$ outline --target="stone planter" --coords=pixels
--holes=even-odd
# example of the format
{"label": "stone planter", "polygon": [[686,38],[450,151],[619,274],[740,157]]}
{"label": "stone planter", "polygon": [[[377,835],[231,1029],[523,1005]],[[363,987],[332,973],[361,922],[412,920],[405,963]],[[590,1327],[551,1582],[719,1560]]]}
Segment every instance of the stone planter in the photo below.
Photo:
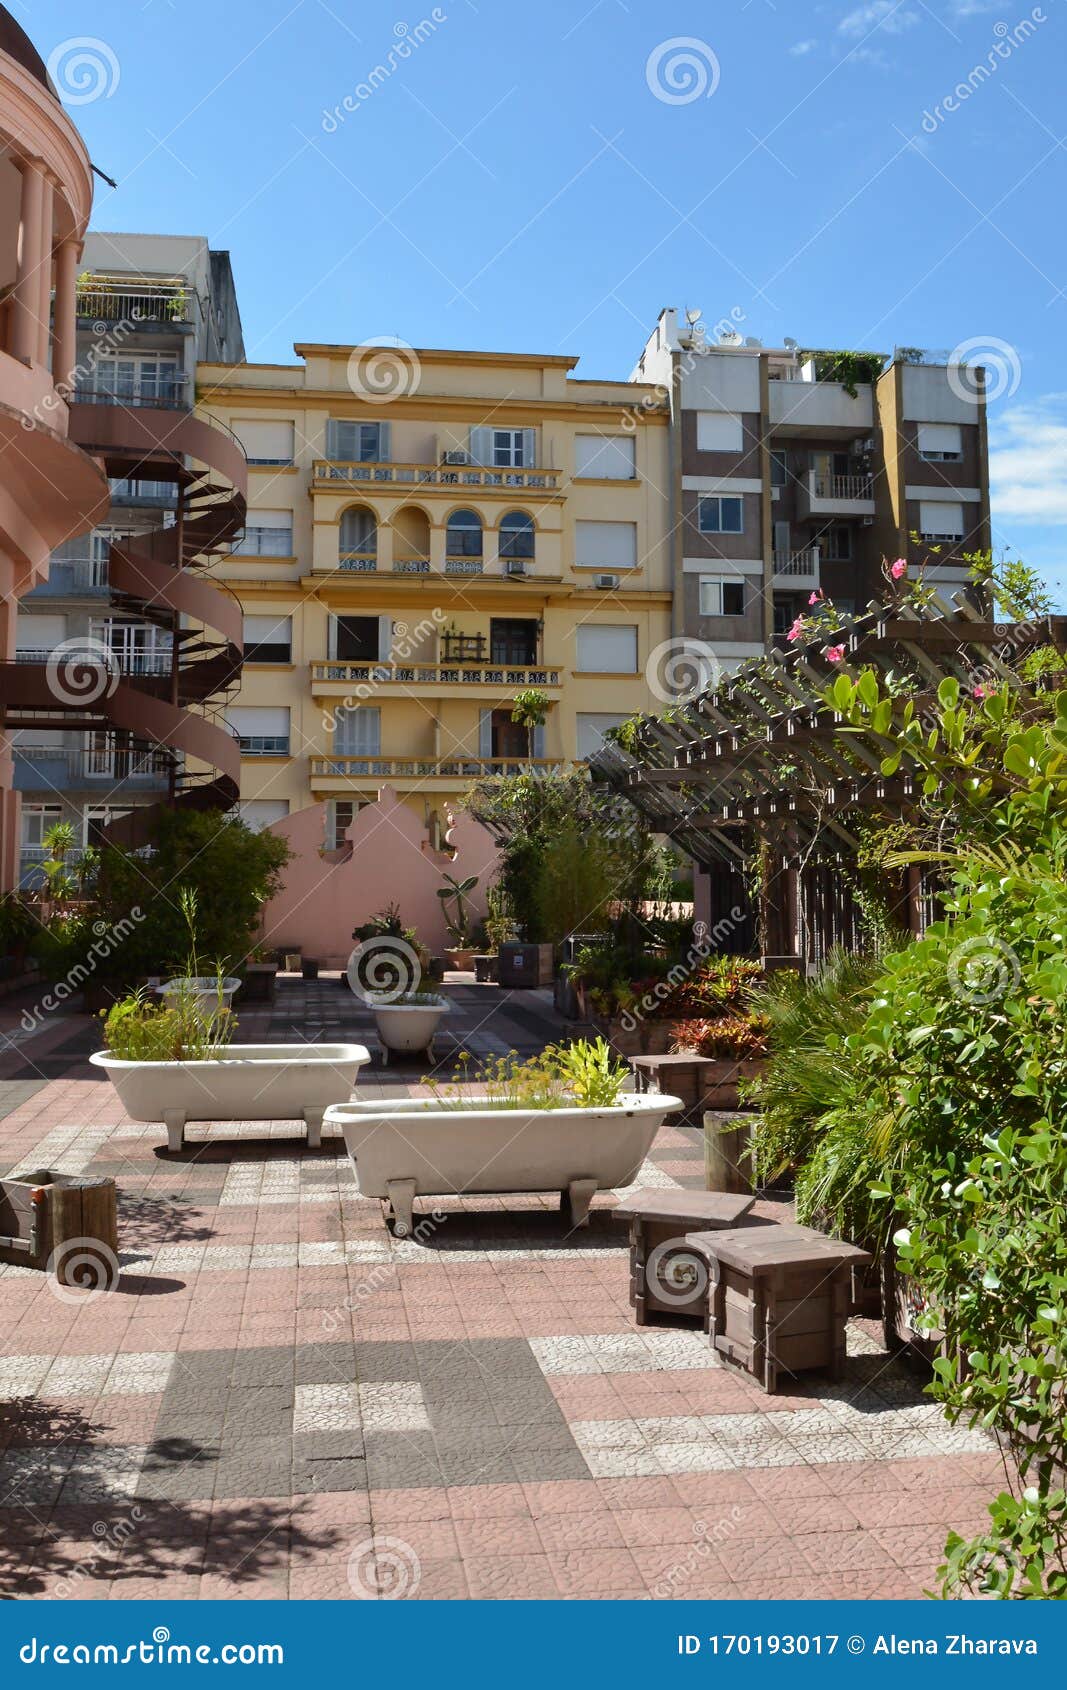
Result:
{"label": "stone planter", "polygon": [[413,1229],[413,1205],[415,1197],[480,1193],[522,1193],[559,1191],[573,1226],[585,1225],[594,1192],[619,1189],[634,1181],[665,1115],[680,1107],[678,1099],[657,1094],[625,1094],[614,1106],[602,1109],[563,1108],[530,1112],[489,1108],[484,1098],[465,1099],[463,1108],[445,1108],[437,1098],[342,1103],[327,1110],[326,1120],[342,1129],[361,1193],[389,1202],[397,1236],[408,1237]]}
{"label": "stone planter", "polygon": [[450,1012],[449,1002],[443,997],[430,1004],[381,1003],[369,1002],[375,1017],[383,1064],[388,1065],[393,1057],[421,1054],[432,1064],[434,1060],[433,1042],[442,1017]]}
{"label": "stone planter", "polygon": [[447,961],[447,967],[451,970],[459,972],[471,972],[473,968],[473,960],[475,953],[473,947],[460,947],[456,948],[446,948],[445,954]]}
{"label": "stone planter", "polygon": [[298,1045],[230,1045],[223,1056],[211,1060],[142,1062],[124,1061],[106,1050],[92,1054],[89,1061],[111,1078],[126,1113],[135,1121],[165,1123],[170,1152],[183,1148],[186,1121],[231,1121],[305,1119],[309,1148],[319,1147],[324,1109],[350,1097],[360,1068],[370,1060],[364,1045]]}
{"label": "stone planter", "polygon": [[512,988],[537,988],[552,984],[554,973],[554,952],[552,944],[529,944],[514,942],[507,942],[499,948],[498,969],[499,984]]}
{"label": "stone planter", "polygon": [[220,980],[211,976],[195,977],[175,977],[157,989],[167,1007],[177,1008],[179,1000],[191,1001],[200,1014],[209,1017],[231,1007],[232,1000],[241,983],[238,977],[224,977]]}

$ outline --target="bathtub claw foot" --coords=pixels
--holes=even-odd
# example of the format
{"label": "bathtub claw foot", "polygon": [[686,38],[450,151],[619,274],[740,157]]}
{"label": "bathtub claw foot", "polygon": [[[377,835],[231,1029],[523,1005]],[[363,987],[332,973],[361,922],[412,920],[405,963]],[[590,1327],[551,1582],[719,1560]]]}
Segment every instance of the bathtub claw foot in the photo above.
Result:
{"label": "bathtub claw foot", "polygon": [[162,1113],[163,1122],[166,1128],[168,1141],[167,1146],[169,1152],[178,1152],[182,1150],[184,1143],[184,1136],[186,1121],[186,1111],[178,1109],[164,1109]]}
{"label": "bathtub claw foot", "polygon": [[309,1149],[319,1149],[321,1145],[321,1139],[324,1111],[324,1107],[309,1107],[304,1109],[303,1114],[307,1131],[307,1145]]}
{"label": "bathtub claw foot", "polygon": [[591,1201],[598,1188],[597,1179],[584,1178],[570,1180],[566,1193],[562,1194],[561,1208],[567,1209],[570,1226],[574,1228],[587,1226]]}
{"label": "bathtub claw foot", "polygon": [[416,1181],[412,1178],[386,1181],[387,1199],[392,1215],[394,1236],[402,1239],[410,1237],[413,1230],[413,1205],[416,1192]]}

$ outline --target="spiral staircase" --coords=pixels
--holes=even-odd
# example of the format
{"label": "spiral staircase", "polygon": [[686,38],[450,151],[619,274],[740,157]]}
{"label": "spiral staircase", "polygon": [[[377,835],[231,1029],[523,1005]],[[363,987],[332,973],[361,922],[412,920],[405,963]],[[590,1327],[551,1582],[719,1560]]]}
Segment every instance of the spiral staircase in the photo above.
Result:
{"label": "spiral staircase", "polygon": [[[243,449],[228,431],[185,410],[130,404],[111,397],[103,401],[75,400],[70,409],[69,439],[103,462],[109,477],[174,482],[177,494],[173,524],[111,544],[109,562],[110,608],[156,625],[173,638],[170,673],[133,673],[92,653],[53,654],[52,661],[0,664],[0,689],[7,728],[59,728],[107,734],[117,750],[161,756],[169,765],[169,806],[229,811],[239,798],[240,748],[222,713],[239,685],[242,659],[242,612],[232,591],[208,573],[245,526],[247,474]],[[139,805],[107,831],[114,842],[137,847],[147,838],[158,806]]]}

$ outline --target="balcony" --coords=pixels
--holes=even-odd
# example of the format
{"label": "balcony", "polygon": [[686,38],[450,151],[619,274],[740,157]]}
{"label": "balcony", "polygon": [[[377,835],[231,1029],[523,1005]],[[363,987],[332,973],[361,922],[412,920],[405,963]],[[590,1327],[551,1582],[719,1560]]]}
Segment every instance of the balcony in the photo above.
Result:
{"label": "balcony", "polygon": [[110,746],[91,748],[15,745],[14,750],[15,789],[23,793],[64,793],[91,786],[96,781],[113,783],[121,780],[124,787],[144,792],[167,789],[171,764],[166,756],[146,751],[128,750]]}
{"label": "balcony", "polygon": [[818,546],[795,551],[775,551],[773,557],[773,584],[800,587],[817,587],[819,583],[820,552]]}
{"label": "balcony", "polygon": [[874,410],[873,387],[867,383],[858,385],[854,396],[850,396],[840,383],[804,380],[775,381],[769,382],[769,416],[771,428],[779,436],[817,435],[854,438],[872,433],[874,428]]}
{"label": "balcony", "polygon": [[310,777],[312,790],[336,794],[352,787],[376,789],[383,781],[401,787],[413,784],[433,790],[450,789],[457,784],[496,775],[540,774],[547,775],[562,773],[567,765],[561,760],[538,758],[484,758],[476,757],[428,758],[365,755],[350,757],[311,757]]}
{"label": "balcony", "polygon": [[346,462],[330,460],[315,460],[312,477],[316,483],[364,488],[430,489],[437,488],[453,497],[458,489],[478,490],[513,495],[517,493],[558,494],[563,472],[542,468],[500,468],[471,464],[412,464],[388,462]]}
{"label": "balcony", "polygon": [[177,502],[177,484],[164,481],[130,478],[110,478],[112,505],[127,507],[159,509],[174,509]]}
{"label": "balcony", "polygon": [[871,517],[875,516],[874,483],[870,474],[856,473],[837,475],[810,470],[798,488],[798,513],[801,519],[838,516]]}
{"label": "balcony", "polygon": [[183,410],[191,409],[190,384],[183,376],[145,381],[117,381],[105,383],[91,380],[77,383],[73,396],[76,404],[96,404],[125,408],[144,408]]}
{"label": "balcony", "polygon": [[119,274],[112,275],[101,273],[87,278],[76,290],[77,317],[95,322],[163,326],[180,331],[192,327],[191,298],[182,279],[150,280]]}
{"label": "balcony", "polygon": [[24,602],[31,603],[40,598],[75,598],[92,597],[106,600],[110,593],[106,560],[90,556],[87,552],[61,554],[57,552],[52,555],[47,578],[25,596]]}
{"label": "balcony", "polygon": [[[165,649],[113,650],[110,665],[101,650],[101,640],[88,638],[83,652],[76,650],[72,642],[67,642],[62,657],[67,664],[101,668],[113,666],[111,673],[123,676],[139,675],[146,676],[170,675],[172,666],[171,652]],[[53,648],[36,648],[24,647],[16,650],[15,663],[46,665],[54,658]]]}
{"label": "balcony", "polygon": [[483,660],[419,664],[338,661],[312,662],[311,676],[313,695],[321,697],[343,697],[356,688],[418,688],[421,696],[445,696],[467,686],[494,690],[506,696],[524,688],[558,689],[561,685],[561,671],[558,667],[494,665]]}
{"label": "balcony", "polygon": [[289,756],[289,736],[284,736],[242,736],[239,741],[241,756],[245,758],[272,757]]}

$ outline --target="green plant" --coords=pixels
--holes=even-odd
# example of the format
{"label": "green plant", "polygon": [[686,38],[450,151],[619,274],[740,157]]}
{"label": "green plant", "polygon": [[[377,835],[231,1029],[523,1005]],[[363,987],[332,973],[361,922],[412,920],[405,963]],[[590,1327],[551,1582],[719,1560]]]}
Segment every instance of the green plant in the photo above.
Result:
{"label": "green plant", "polygon": [[499,951],[500,946],[511,940],[515,930],[515,926],[506,889],[499,883],[488,888],[486,893],[487,913],[484,925],[488,944],[493,951]]}
{"label": "green plant", "polygon": [[179,993],[175,1002],[166,1006],[152,1003],[143,989],[124,998],[103,1015],[105,1045],[110,1054],[122,1060],[137,1062],[172,1062],[213,1060],[221,1056],[234,1031],[234,1017],[225,1007],[206,1017],[191,993]]}
{"label": "green plant", "polygon": [[798,354],[800,361],[814,360],[817,381],[841,383],[849,397],[856,398],[858,384],[870,385],[877,381],[883,370],[886,360],[883,354],[857,352],[848,350],[830,351],[803,351]]}
{"label": "green plant", "polygon": [[533,1111],[564,1108],[608,1108],[614,1106],[633,1079],[628,1067],[617,1061],[611,1047],[600,1039],[548,1046],[541,1054],[520,1063],[516,1052],[488,1060],[471,1072],[467,1053],[460,1053],[464,1072],[460,1082],[443,1086],[430,1079],[426,1082],[442,1107],[459,1110],[475,1107],[480,1109]]}
{"label": "green plant", "polygon": [[[448,933],[457,949],[466,949],[469,932],[468,894],[478,885],[478,876],[468,876],[461,881],[449,874],[444,873],[445,886],[437,889],[436,895],[441,899]],[[449,907],[451,903],[453,916],[449,920]]]}
{"label": "green plant", "polygon": [[413,1007],[427,1008],[447,1005],[447,999],[438,993],[413,991],[404,993],[394,997],[388,993],[367,993],[367,1001],[371,1006],[408,1008]]}
{"label": "green plant", "polygon": [[513,700],[511,715],[512,722],[528,729],[538,728],[544,725],[550,704],[548,697],[541,689],[532,688],[518,691]]}
{"label": "green plant", "polygon": [[769,1024],[767,1017],[750,1012],[744,1015],[736,1015],[709,1020],[693,1020],[679,1023],[669,1045],[673,1053],[692,1052],[711,1059],[749,1062],[764,1059],[767,1054],[767,1039]]}

